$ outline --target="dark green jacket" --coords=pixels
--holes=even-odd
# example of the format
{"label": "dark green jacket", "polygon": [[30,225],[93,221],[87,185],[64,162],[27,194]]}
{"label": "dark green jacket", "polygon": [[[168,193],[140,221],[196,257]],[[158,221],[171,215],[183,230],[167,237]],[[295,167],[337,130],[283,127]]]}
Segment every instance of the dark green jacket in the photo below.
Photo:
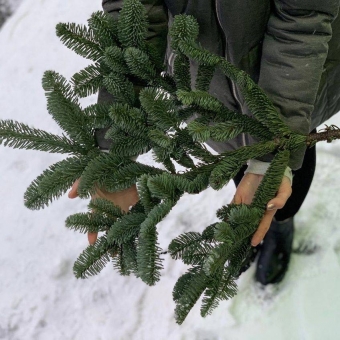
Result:
{"label": "dark green jacket", "polygon": [[[200,24],[199,41],[203,47],[225,58],[248,73],[269,96],[285,121],[293,130],[306,134],[340,110],[340,15],[337,19],[340,4],[339,0],[177,0],[142,0],[146,7],[150,21],[149,36],[153,43],[166,53],[169,71],[172,67],[173,55],[167,42],[168,24],[176,14],[184,13],[194,15]],[[209,91],[230,108],[249,113],[237,88],[220,73],[216,73]],[[241,145],[254,143],[253,139],[247,135],[242,135],[227,143],[209,143],[219,152],[236,148]],[[103,9],[116,17],[122,5],[122,1],[104,0]],[[290,165],[294,170],[301,166],[303,153],[297,153],[291,159]],[[107,94],[103,90],[99,96],[99,100],[108,100]],[[196,66],[192,64],[192,75],[195,76]]]}

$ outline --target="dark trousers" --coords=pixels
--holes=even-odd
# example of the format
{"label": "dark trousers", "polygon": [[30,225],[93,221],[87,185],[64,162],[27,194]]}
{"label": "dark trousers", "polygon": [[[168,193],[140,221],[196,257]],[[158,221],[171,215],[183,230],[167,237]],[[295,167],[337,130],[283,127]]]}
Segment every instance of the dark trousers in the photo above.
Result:
{"label": "dark trousers", "polygon": [[[316,161],[316,152],[315,146],[307,149],[302,166],[299,170],[293,171],[293,179],[292,194],[283,208],[277,211],[274,218],[278,221],[282,221],[288,218],[292,217],[297,213],[301,206],[308,192],[314,176]],[[234,182],[237,187],[241,180],[247,167],[248,166],[243,166],[236,176],[234,178]]]}

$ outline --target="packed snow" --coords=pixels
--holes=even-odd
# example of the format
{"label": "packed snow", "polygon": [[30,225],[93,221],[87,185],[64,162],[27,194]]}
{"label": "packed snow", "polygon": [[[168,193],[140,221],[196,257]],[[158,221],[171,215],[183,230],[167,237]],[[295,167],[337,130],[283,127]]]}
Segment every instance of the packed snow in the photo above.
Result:
{"label": "packed snow", "polygon": [[[199,316],[199,305],[195,306],[181,327],[175,323],[172,289],[177,279],[187,269],[180,262],[165,258],[161,281],[154,287],[149,287],[134,277],[120,277],[109,264],[98,276],[83,280],[76,280],[72,272],[72,264],[87,245],[87,236],[65,229],[64,224],[66,216],[87,209],[87,201],[70,200],[65,196],[44,210],[30,211],[23,206],[23,194],[29,183],[50,165],[62,159],[61,155],[11,149],[0,146],[0,192],[2,213],[1,226],[2,243],[0,247],[1,276],[0,281],[0,339],[11,340],[128,340],[132,339],[245,340],[269,339],[282,340],[336,340],[340,338],[340,227],[340,192],[340,142],[318,144],[317,167],[315,178],[307,200],[296,218],[296,231],[290,269],[282,283],[263,288],[254,281],[255,264],[238,279],[239,293],[234,299],[221,303],[211,316],[204,319]],[[46,110],[46,103],[41,84],[42,73],[48,69],[56,70],[68,78],[88,63],[61,44],[55,34],[55,25],[59,22],[85,22],[92,12],[101,9],[100,1],[25,0],[0,31],[0,119],[14,119],[54,133],[61,132]],[[198,196],[185,196],[159,227],[161,245],[165,250],[171,239],[183,232],[193,230],[199,231],[216,220],[215,212],[218,207],[230,201],[235,187],[231,184],[221,191],[208,190]],[[153,161],[149,154],[140,159],[150,165]],[[95,96],[82,101],[85,106],[96,101]],[[340,115],[332,119],[332,123],[340,125]]]}

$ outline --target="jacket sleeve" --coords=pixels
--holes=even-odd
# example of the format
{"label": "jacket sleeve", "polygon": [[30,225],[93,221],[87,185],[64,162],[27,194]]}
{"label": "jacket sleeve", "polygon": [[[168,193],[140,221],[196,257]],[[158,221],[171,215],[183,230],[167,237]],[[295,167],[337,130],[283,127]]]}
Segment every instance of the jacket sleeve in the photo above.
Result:
{"label": "jacket sleeve", "polygon": [[[332,29],[331,25],[338,13],[339,7],[339,0],[274,0],[272,12],[269,19],[263,45],[259,84],[269,96],[278,110],[286,124],[299,133],[308,134],[310,130],[310,123],[316,97],[328,50],[328,43],[332,35]],[[297,169],[301,167],[305,150],[300,150],[292,155],[289,166],[293,169]]]}
{"label": "jacket sleeve", "polygon": [[[166,48],[167,44],[168,22],[167,9],[163,0],[141,0],[141,3],[145,6],[149,23],[148,34],[147,38],[150,44],[154,45],[161,54],[165,55]],[[103,0],[102,3],[103,10],[111,15],[117,19],[123,4],[123,0]],[[97,129],[95,133],[96,135],[97,143],[100,149],[109,149],[111,142],[104,138],[107,129]],[[104,89],[100,89],[98,96],[98,103],[114,103],[114,97]]]}

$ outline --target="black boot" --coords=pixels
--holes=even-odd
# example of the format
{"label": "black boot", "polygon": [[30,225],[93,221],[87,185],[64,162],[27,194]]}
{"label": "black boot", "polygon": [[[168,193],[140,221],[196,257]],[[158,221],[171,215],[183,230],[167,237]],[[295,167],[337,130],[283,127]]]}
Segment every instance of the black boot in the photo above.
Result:
{"label": "black boot", "polygon": [[293,217],[286,220],[281,222],[273,221],[265,237],[261,248],[261,252],[257,263],[257,267],[255,277],[257,281],[264,285],[281,282],[287,270],[291,254],[294,230]]}

